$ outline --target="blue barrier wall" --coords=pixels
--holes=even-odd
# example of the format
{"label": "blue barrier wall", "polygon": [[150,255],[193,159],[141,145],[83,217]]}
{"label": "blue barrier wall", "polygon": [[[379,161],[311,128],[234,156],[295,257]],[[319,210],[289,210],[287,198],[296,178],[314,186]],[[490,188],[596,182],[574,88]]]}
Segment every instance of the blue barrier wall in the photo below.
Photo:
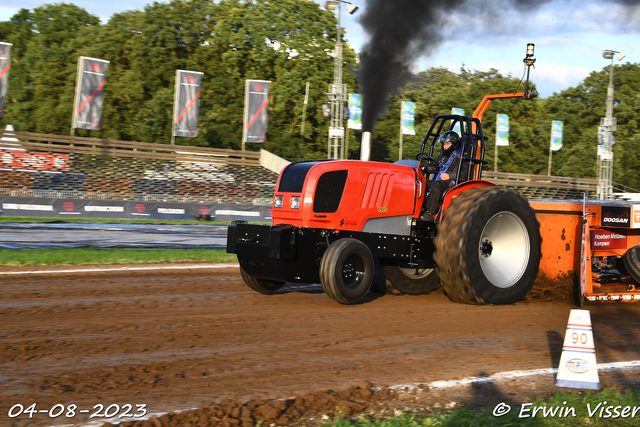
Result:
{"label": "blue barrier wall", "polygon": [[99,218],[144,219],[193,220],[202,215],[209,215],[211,220],[244,220],[250,222],[272,223],[271,206],[260,206],[229,204],[188,203],[145,201],[130,201],[79,199],[62,199],[26,197],[0,196],[0,216],[24,216],[74,218]]}

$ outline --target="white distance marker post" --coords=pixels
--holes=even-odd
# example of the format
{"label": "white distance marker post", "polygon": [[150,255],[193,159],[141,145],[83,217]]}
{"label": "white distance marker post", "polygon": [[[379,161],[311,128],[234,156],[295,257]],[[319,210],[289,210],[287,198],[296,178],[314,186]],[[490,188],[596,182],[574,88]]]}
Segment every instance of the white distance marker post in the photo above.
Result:
{"label": "white distance marker post", "polygon": [[599,381],[590,314],[588,310],[571,309],[557,376],[556,379],[556,386],[563,387],[590,389],[599,390]]}

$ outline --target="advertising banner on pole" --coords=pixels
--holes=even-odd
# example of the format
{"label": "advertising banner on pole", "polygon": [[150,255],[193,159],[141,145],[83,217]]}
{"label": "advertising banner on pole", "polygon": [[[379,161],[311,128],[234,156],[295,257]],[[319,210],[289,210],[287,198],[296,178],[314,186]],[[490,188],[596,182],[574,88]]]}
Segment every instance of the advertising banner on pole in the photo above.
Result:
{"label": "advertising banner on pole", "polygon": [[416,103],[408,101],[402,101],[401,106],[402,133],[402,134],[409,135],[415,135],[415,119]]}
{"label": "advertising banner on pole", "polygon": [[600,125],[599,127],[598,125],[598,139],[597,154],[598,156],[602,156],[605,152],[605,148],[604,147],[608,146],[609,138],[609,132],[607,132],[607,127],[605,126]]}
{"label": "advertising banner on pole", "polygon": [[551,151],[557,151],[561,149],[563,145],[563,128],[564,124],[563,121],[552,121],[551,140],[550,144],[551,144]]}
{"label": "advertising banner on pole", "polygon": [[[459,115],[464,116],[465,114],[465,110],[461,108],[455,108],[455,107],[451,109],[451,114],[454,115]],[[453,129],[459,135],[461,135],[461,132],[460,123],[456,123]]]}
{"label": "advertising banner on pole", "polygon": [[504,114],[497,114],[496,140],[496,146],[509,146],[509,119],[508,115]]}
{"label": "advertising banner on pole", "polygon": [[93,130],[100,130],[101,126],[104,88],[106,81],[106,75],[109,61],[85,57],[80,57],[78,64],[78,73],[76,83],[76,87],[73,120],[73,128],[79,128]]}
{"label": "advertising banner on pole", "polygon": [[8,91],[8,79],[10,66],[10,62],[11,44],[7,43],[0,43],[0,118],[4,117],[5,111],[7,91]]}
{"label": "advertising banner on pole", "polygon": [[261,143],[266,140],[266,136],[268,116],[268,110],[270,81],[254,80],[246,80],[245,93],[244,125],[243,128],[243,142],[256,143]]}
{"label": "advertising banner on pole", "polygon": [[348,129],[362,130],[362,96],[359,94],[353,94],[349,94],[349,110]]}
{"label": "advertising banner on pole", "polygon": [[203,73],[199,72],[180,70],[176,70],[175,95],[174,97],[173,136],[184,137],[198,137],[198,132],[199,103],[200,95],[200,89]]}

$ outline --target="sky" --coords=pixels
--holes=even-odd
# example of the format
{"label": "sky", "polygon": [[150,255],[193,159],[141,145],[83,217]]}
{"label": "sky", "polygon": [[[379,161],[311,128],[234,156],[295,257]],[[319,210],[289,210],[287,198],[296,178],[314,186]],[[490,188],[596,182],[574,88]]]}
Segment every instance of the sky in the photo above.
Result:
{"label": "sky", "polygon": [[[415,73],[432,67],[444,67],[457,73],[463,65],[468,70],[487,71],[493,67],[506,76],[521,77],[524,69],[522,60],[525,56],[527,43],[535,43],[536,63],[530,77],[536,84],[541,97],[546,97],[578,84],[593,71],[599,71],[612,62],[602,57],[603,50],[615,50],[627,56],[621,62],[640,63],[640,0],[534,0],[538,6],[531,9],[515,9],[508,7],[509,0],[469,0],[474,10],[458,8],[443,15],[441,24],[446,41],[431,48],[429,53],[415,55],[412,68]],[[143,9],[150,0],[66,0],[67,3],[73,3],[96,15],[105,23],[112,14],[131,9]],[[342,8],[341,25],[346,31],[345,40],[358,52],[367,41],[368,35],[357,21],[366,7],[367,0],[351,0],[360,10],[351,15]],[[0,21],[7,20],[21,8],[34,8],[47,2],[42,0],[0,0]],[[320,4],[322,0],[313,0]]]}

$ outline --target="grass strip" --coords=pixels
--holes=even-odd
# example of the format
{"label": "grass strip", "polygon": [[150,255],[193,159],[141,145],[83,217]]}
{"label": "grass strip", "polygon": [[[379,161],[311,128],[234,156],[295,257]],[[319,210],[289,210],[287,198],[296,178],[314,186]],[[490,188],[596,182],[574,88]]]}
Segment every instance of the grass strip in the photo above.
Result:
{"label": "grass strip", "polygon": [[640,426],[640,390],[629,390],[622,392],[617,387],[609,387],[598,392],[586,391],[558,392],[546,398],[539,397],[530,402],[507,402],[511,410],[500,417],[493,414],[497,405],[476,411],[463,406],[447,412],[441,411],[427,417],[420,417],[414,414],[404,413],[391,418],[384,418],[374,415],[362,415],[356,418],[337,417],[332,421],[324,423],[321,427],[394,427],[407,426],[424,427],[431,426],[454,427],[488,427],[499,426],[538,427],[627,426]]}
{"label": "grass strip", "polygon": [[64,248],[62,249],[36,249],[14,250],[0,250],[0,265],[14,266],[43,265],[65,265],[98,264],[145,263],[192,261],[215,262],[237,261],[236,254],[228,254],[223,250],[199,249],[105,249]]}

